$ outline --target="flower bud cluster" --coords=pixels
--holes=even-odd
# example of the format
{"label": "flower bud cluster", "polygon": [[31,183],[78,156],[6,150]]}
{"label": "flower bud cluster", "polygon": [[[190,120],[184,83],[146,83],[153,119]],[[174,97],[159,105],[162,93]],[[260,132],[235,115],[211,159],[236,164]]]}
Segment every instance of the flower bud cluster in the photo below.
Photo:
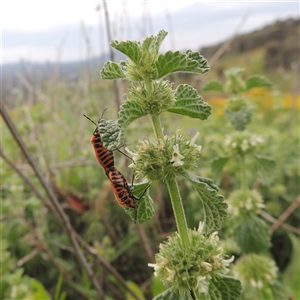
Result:
{"label": "flower bud cluster", "polygon": [[242,214],[255,213],[256,213],[265,206],[263,202],[263,199],[260,193],[256,190],[249,190],[245,191],[241,190],[236,190],[230,195],[229,200],[228,202],[229,206],[228,208],[231,215],[233,215],[237,216]]}
{"label": "flower bud cluster", "polygon": [[155,78],[156,76],[157,71],[155,62],[157,59],[158,54],[156,50],[154,49],[149,49],[142,51],[138,65],[131,60],[127,59],[125,64],[126,66],[126,72],[129,78],[133,81],[139,81],[137,82],[143,81],[147,79]]}
{"label": "flower bud cluster", "polygon": [[195,136],[190,140],[190,138],[182,135],[178,129],[173,137],[165,135],[163,140],[152,136],[146,140],[140,141],[140,145],[138,147],[137,152],[133,152],[126,148],[126,151],[133,157],[133,163],[129,166],[134,169],[137,178],[146,178],[151,182],[158,180],[164,180],[176,177],[180,173],[185,173],[187,170],[196,169],[196,162],[200,157],[202,147],[195,144],[196,139],[200,133],[197,132]]}
{"label": "flower bud cluster", "polygon": [[225,90],[226,92],[236,94],[245,91],[246,87],[246,83],[245,82],[242,78],[241,76],[244,71],[244,69],[240,68],[232,68],[224,72],[227,79],[225,83]]}
{"label": "flower bud cluster", "polygon": [[270,258],[263,255],[255,254],[253,253],[246,256],[241,257],[237,262],[234,271],[236,275],[241,281],[244,288],[261,289],[265,286],[269,286],[274,281],[277,279],[277,275],[278,269],[274,261]]}
{"label": "flower bud cluster", "polygon": [[212,233],[209,237],[204,236],[201,231],[201,224],[198,231],[189,229],[189,235],[190,245],[185,247],[182,246],[180,237],[178,233],[176,233],[165,242],[159,245],[160,252],[155,255],[156,264],[149,264],[150,267],[154,267],[155,272],[154,275],[158,277],[163,283],[178,289],[187,291],[196,290],[200,293],[207,293],[210,280],[216,276],[227,274],[229,271],[228,266],[234,259],[233,255],[230,259],[225,259],[225,252],[222,247],[218,237],[217,232]]}
{"label": "flower bud cluster", "polygon": [[168,108],[173,105],[175,101],[174,92],[172,88],[172,84],[167,81],[152,81],[150,90],[146,88],[145,84],[141,82],[141,85],[136,85],[132,84],[129,90],[126,95],[126,98],[136,102],[142,107],[145,114],[158,115],[165,111]]}
{"label": "flower bud cluster", "polygon": [[245,132],[235,132],[235,133],[227,137],[225,141],[225,144],[228,149],[230,153],[240,154],[244,155],[245,154],[253,153],[258,147],[259,145],[263,144],[263,139],[257,135],[256,134],[252,134]]}

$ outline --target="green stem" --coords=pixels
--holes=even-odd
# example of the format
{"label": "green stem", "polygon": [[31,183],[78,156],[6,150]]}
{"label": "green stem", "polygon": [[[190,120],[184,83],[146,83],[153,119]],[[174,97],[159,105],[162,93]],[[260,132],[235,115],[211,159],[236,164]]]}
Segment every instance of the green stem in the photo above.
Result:
{"label": "green stem", "polygon": [[[172,206],[174,212],[175,220],[177,225],[177,229],[180,236],[183,247],[189,246],[188,229],[186,219],[183,206],[181,197],[177,183],[175,178],[174,178],[166,181],[166,182],[171,200]],[[164,139],[162,128],[159,116],[153,115],[151,115],[152,122],[154,131],[155,133],[157,138]]]}
{"label": "green stem", "polygon": [[248,188],[246,172],[246,168],[245,157],[244,155],[240,155],[240,162],[241,178],[241,189],[245,192],[246,192]]}
{"label": "green stem", "polygon": [[190,244],[188,234],[188,229],[185,215],[181,197],[177,183],[175,177],[174,179],[170,179],[166,181],[171,201],[177,227],[177,229],[181,239],[182,246],[186,248]]}
{"label": "green stem", "polygon": [[164,140],[164,138],[161,124],[159,116],[155,115],[151,115],[151,118],[154,131],[157,138]]}

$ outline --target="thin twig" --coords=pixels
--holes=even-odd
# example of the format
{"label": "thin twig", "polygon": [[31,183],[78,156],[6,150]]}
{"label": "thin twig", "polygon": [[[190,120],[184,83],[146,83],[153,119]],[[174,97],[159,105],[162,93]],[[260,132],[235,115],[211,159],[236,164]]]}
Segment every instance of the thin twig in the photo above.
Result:
{"label": "thin twig", "polygon": [[127,284],[125,280],[115,268],[103,258],[98,254],[97,250],[84,241],[81,236],[76,233],[75,232],[78,241],[86,250],[87,252],[96,257],[96,258],[103,266],[105,268],[117,279],[121,286],[122,285],[136,300],[141,300],[141,297],[135,293],[135,291],[130,288]]}
{"label": "thin twig", "polygon": [[[277,219],[273,217],[264,211],[260,210],[262,211],[259,211],[259,214],[264,218],[270,222],[274,224],[275,223],[277,222]],[[300,230],[297,228],[296,228],[284,223],[283,222],[280,226],[283,228],[284,228],[299,235],[300,237]]]}
{"label": "thin twig", "polygon": [[[107,4],[105,0],[103,3],[103,6],[105,14],[105,18],[107,34],[109,44],[112,39],[111,36],[110,27],[109,16],[107,6]],[[118,112],[120,105],[121,105],[119,97],[119,94],[117,82],[118,81],[114,80],[113,83],[115,97],[116,111]],[[114,61],[114,53],[111,46],[110,48],[109,46],[110,60],[113,61]]]}
{"label": "thin twig", "polygon": [[217,61],[224,52],[228,49],[229,45],[233,42],[240,31],[242,27],[246,21],[248,17],[250,12],[250,7],[246,12],[245,14],[240,21],[235,30],[232,37],[222,45],[212,57],[209,61],[210,68],[216,61]]}
{"label": "thin twig", "polygon": [[155,262],[154,258],[154,254],[148,240],[143,227],[141,224],[138,224],[137,227],[140,238],[143,246],[145,250],[147,256],[150,263],[154,263]]}
{"label": "thin twig", "polygon": [[74,248],[79,262],[86,272],[88,277],[92,282],[96,290],[98,295],[98,299],[103,299],[104,297],[103,291],[97,280],[94,276],[93,270],[88,263],[86,258],[83,253],[80,247],[76,238],[76,233],[72,227],[68,217],[59,203],[54,192],[51,187],[47,182],[42,173],[25,144],[6,110],[3,102],[1,102],[0,109],[2,115],[4,120],[18,145],[27,159],[29,163],[32,167],[35,173],[41,184],[45,190],[48,196],[59,216],[62,224]]}
{"label": "thin twig", "polygon": [[27,176],[24,174],[22,172],[3,152],[1,148],[0,149],[0,155],[9,166],[16,172],[31,189],[36,195],[43,203],[48,209],[52,211],[54,210],[53,207],[52,203],[45,197],[41,193]]}
{"label": "thin twig", "polygon": [[271,231],[273,232],[277,230],[277,228],[281,226],[281,225],[292,213],[300,204],[300,195],[298,195],[298,196],[294,202],[285,210],[277,220],[271,227]]}
{"label": "thin twig", "polygon": [[20,267],[24,265],[25,263],[29,261],[39,252],[37,248],[36,248],[32,250],[29,254],[22,258],[18,260],[17,265]]}
{"label": "thin twig", "polygon": [[[54,255],[51,251],[46,243],[40,238],[36,228],[34,227],[30,221],[26,218],[24,214],[22,214],[21,217],[23,221],[26,225],[30,231],[33,238],[33,241],[32,245],[39,251],[41,251],[45,253],[49,259],[57,269],[60,272],[58,273],[62,273],[66,274],[67,272],[63,267],[56,259]],[[29,260],[29,255],[27,258],[23,258],[23,262],[25,262]]]}

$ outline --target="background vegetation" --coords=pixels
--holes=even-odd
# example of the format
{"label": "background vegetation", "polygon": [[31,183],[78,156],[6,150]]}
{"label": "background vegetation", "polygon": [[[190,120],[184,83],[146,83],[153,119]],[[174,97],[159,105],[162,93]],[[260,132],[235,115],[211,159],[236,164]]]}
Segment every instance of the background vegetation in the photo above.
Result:
{"label": "background vegetation", "polygon": [[[96,161],[89,141],[94,129],[93,125],[81,116],[83,112],[96,121],[106,107],[105,118],[116,119],[118,110],[115,89],[122,95],[125,83],[120,81],[116,85],[99,79],[99,68],[82,68],[77,73],[77,78],[61,77],[60,68],[48,72],[47,76],[41,76],[38,68],[27,72],[25,67],[24,72],[18,73],[18,81],[7,79],[3,95],[3,99],[12,120],[47,182],[54,191],[59,203],[82,242],[79,246],[92,270],[92,274],[80,266],[76,257],[76,251],[55,214],[51,210],[47,194],[17,143],[2,120],[1,177],[2,210],[1,215],[1,289],[3,299],[96,299],[101,291],[109,299],[151,299],[164,289],[152,275],[154,271],[146,265],[154,260],[154,255],[158,250],[158,245],[176,228],[165,186],[159,184],[151,186],[150,193],[154,202],[155,218],[143,225],[135,225],[118,205],[111,190],[108,180]],[[245,67],[247,76],[259,72],[273,81],[273,89],[254,89],[247,93],[255,112],[253,120],[248,129],[262,136],[265,142],[260,152],[275,159],[277,163],[274,179],[266,185],[254,170],[250,179],[252,187],[258,189],[266,202],[266,206],[259,215],[269,223],[272,234],[271,252],[280,272],[282,281],[294,299],[300,299],[298,284],[300,276],[299,271],[299,118],[298,65],[294,50],[294,36],[299,28],[299,20],[277,23],[251,35],[238,37],[231,45],[232,49],[219,58],[206,76],[172,76],[174,84],[188,83],[195,87],[213,109],[213,115],[199,127],[199,122],[181,117],[170,119],[165,128],[166,133],[179,127],[183,132],[193,136],[196,131],[200,132],[200,143],[203,147],[202,156],[197,175],[212,178],[211,159],[223,154],[226,135],[234,131],[224,113],[226,98],[223,93],[206,93],[201,91],[202,86],[212,78],[224,79],[223,70],[233,66]],[[197,227],[202,214],[193,188],[180,182],[189,228]],[[236,163],[232,161],[224,170],[220,181],[221,193],[226,197],[239,186],[239,176]],[[151,131],[142,118],[128,128],[126,140],[129,145],[143,138]],[[117,167],[129,178],[133,175],[127,168],[129,161],[121,155],[116,154]],[[209,59],[216,51],[203,48],[202,54]],[[91,275],[99,283],[100,287],[97,292],[91,280]],[[285,34],[271,34],[271,28],[283,30]],[[263,31],[270,38],[267,44],[259,41],[266,41]]]}

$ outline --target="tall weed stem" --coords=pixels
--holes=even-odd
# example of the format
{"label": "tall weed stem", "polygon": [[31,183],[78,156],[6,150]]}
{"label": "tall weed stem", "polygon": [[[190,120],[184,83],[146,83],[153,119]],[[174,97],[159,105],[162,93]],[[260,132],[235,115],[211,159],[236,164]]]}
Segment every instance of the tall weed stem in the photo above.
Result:
{"label": "tall weed stem", "polygon": [[240,157],[240,168],[241,174],[240,172],[241,178],[241,188],[245,194],[248,188],[246,172],[246,169],[245,156],[243,155],[238,156]]}
{"label": "tall weed stem", "polygon": [[[187,224],[181,197],[177,183],[175,178],[173,178],[166,181],[166,182],[171,200],[172,206],[174,213],[175,218],[177,227],[181,240],[183,247],[189,246],[188,229]],[[162,128],[159,116],[153,115],[152,114],[151,118],[154,131],[157,138],[164,139]]]}

